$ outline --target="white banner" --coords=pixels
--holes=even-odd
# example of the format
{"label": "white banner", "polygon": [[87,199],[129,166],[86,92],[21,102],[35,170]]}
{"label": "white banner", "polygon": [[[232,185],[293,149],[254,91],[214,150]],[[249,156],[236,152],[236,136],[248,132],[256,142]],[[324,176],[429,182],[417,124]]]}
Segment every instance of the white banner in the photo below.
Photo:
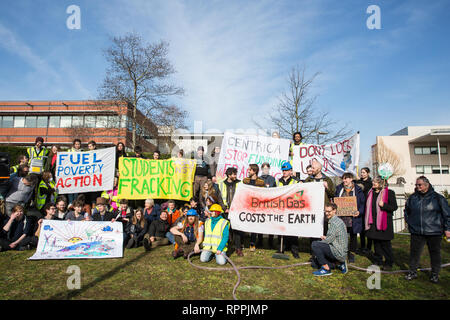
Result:
{"label": "white banner", "polygon": [[301,183],[275,188],[261,188],[240,183],[237,187],[229,213],[229,218],[233,229],[249,232],[268,234],[283,235],[306,237],[319,237],[323,235],[324,206],[324,187],[323,183],[315,183]]}
{"label": "white banner", "polygon": [[54,259],[69,259],[92,258],[121,258],[123,253],[123,225],[121,222],[73,221],[43,220],[40,232],[38,246],[34,255],[29,260]]}
{"label": "white banner", "polygon": [[58,194],[82,193],[86,192],[110,190],[113,189],[115,170],[115,147],[84,152],[57,152],[57,163],[55,172],[56,178],[56,187]]}
{"label": "white banner", "polygon": [[309,144],[295,145],[293,148],[293,171],[301,173],[301,179],[305,179],[307,175],[306,167],[310,164],[313,159],[317,159],[323,166],[322,173],[328,176],[337,176],[341,177],[345,172],[350,172],[357,175],[357,167],[359,162],[360,152],[360,135],[358,133],[350,138],[337,143],[326,145],[317,145]]}
{"label": "white banner", "polygon": [[247,171],[250,164],[258,164],[260,168],[264,162],[268,162],[271,167],[270,174],[278,179],[282,176],[281,169],[282,164],[289,160],[289,148],[290,144],[289,140],[257,135],[237,135],[229,132],[225,132],[220,153],[216,176],[220,179],[226,178],[225,174],[226,168],[233,167],[237,168],[237,178],[241,180],[247,176]]}

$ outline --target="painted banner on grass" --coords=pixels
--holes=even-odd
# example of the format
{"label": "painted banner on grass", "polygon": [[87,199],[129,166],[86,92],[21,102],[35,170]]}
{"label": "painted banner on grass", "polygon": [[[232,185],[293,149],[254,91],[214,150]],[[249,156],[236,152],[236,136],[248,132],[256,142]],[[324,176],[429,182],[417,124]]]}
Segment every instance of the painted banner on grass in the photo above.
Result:
{"label": "painted banner on grass", "polygon": [[121,258],[123,251],[123,231],[121,222],[81,221],[71,221],[43,220],[41,227],[38,245],[35,254],[28,260],[55,259],[69,259],[92,258]]}
{"label": "painted banner on grass", "polygon": [[156,199],[170,199],[188,201],[192,197],[193,191],[192,185],[194,178],[196,166],[196,161],[191,159],[173,158],[165,160],[150,160],[139,158],[121,157],[119,161],[118,197],[128,199],[145,199],[149,198]]}
{"label": "painted banner on grass", "polygon": [[307,175],[306,167],[310,164],[313,159],[317,159],[323,166],[322,172],[326,175],[331,176],[337,176],[341,177],[343,173],[348,172],[355,174],[357,174],[357,167],[359,162],[360,152],[360,135],[358,133],[350,138],[337,143],[326,145],[303,144],[293,146],[293,170],[296,172],[300,172],[301,179],[305,179]]}
{"label": "painted banner on grass", "polygon": [[113,189],[115,169],[115,147],[83,152],[57,152],[56,179],[56,187],[58,194],[82,193],[86,192],[110,190]]}
{"label": "painted banner on grass", "polygon": [[271,167],[270,174],[277,179],[281,178],[281,167],[284,162],[288,161],[290,141],[286,139],[281,139],[257,135],[239,135],[228,132],[225,132],[220,153],[216,175],[220,179],[226,178],[225,173],[228,167],[233,167],[237,168],[237,178],[241,180],[247,176],[247,171],[250,164],[257,164],[261,167],[264,162],[268,162]]}
{"label": "painted banner on grass", "polygon": [[261,188],[240,183],[237,187],[229,213],[229,218],[233,229],[249,232],[269,234],[299,236],[304,237],[319,237],[323,235],[324,206],[324,187],[323,183],[317,183],[302,183],[274,188]]}

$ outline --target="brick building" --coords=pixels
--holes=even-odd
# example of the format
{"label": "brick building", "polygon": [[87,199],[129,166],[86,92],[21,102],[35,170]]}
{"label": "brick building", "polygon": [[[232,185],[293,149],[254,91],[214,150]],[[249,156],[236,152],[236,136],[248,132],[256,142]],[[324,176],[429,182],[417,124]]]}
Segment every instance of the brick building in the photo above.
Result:
{"label": "brick building", "polygon": [[[87,146],[88,141],[93,140],[101,147],[115,145],[119,142],[123,142],[129,150],[132,146],[132,111],[126,103],[110,101],[92,101],[0,101],[0,145],[12,145],[29,146],[33,145],[37,136],[43,136],[46,146],[57,145],[63,148],[71,146],[74,139],[79,138],[82,142],[83,147]],[[136,134],[136,144],[141,146],[144,152],[150,152],[157,148],[154,145],[157,134],[157,127],[139,111],[137,111],[136,122],[137,127]]]}

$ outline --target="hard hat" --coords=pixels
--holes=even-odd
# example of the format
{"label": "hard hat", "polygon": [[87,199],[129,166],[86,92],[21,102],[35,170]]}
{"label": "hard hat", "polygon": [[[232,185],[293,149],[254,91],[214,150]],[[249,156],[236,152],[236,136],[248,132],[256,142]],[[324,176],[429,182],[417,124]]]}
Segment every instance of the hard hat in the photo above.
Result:
{"label": "hard hat", "polygon": [[198,214],[196,210],[195,209],[191,209],[187,212],[186,216],[197,216]]}
{"label": "hard hat", "polygon": [[214,211],[218,212],[223,213],[223,211],[220,205],[216,204],[213,204],[209,209],[210,211]]}
{"label": "hard hat", "polygon": [[286,162],[282,165],[281,170],[283,171],[292,170],[292,167],[290,163],[288,162]]}

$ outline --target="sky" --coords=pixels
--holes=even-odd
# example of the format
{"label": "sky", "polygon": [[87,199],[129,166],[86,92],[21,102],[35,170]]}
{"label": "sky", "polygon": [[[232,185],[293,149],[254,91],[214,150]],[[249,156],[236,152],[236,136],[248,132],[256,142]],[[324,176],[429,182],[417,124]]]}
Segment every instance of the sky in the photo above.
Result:
{"label": "sky", "polygon": [[[305,67],[307,76],[320,72],[313,84],[311,94],[317,95],[315,109],[327,112],[341,124],[347,124],[353,132],[359,131],[361,139],[361,165],[365,165],[370,157],[370,149],[377,136],[389,135],[407,126],[420,125],[450,125],[450,87],[450,18],[450,1],[299,1],[170,0],[48,1],[17,0],[0,2],[0,100],[76,100],[95,99],[107,68],[103,51],[111,45],[111,36],[122,36],[129,32],[138,32],[147,43],[163,40],[169,42],[169,58],[176,71],[171,81],[184,88],[186,95],[172,101],[189,112],[188,126],[192,131],[195,121],[202,121],[202,131],[219,131],[255,128],[254,120],[259,121],[274,111],[280,96],[287,88],[288,73],[295,66]],[[81,15],[81,29],[69,29],[65,22],[71,15],[65,11],[71,5],[78,5]],[[380,7],[381,29],[368,29],[366,22],[372,14],[365,11],[371,4]]]}

